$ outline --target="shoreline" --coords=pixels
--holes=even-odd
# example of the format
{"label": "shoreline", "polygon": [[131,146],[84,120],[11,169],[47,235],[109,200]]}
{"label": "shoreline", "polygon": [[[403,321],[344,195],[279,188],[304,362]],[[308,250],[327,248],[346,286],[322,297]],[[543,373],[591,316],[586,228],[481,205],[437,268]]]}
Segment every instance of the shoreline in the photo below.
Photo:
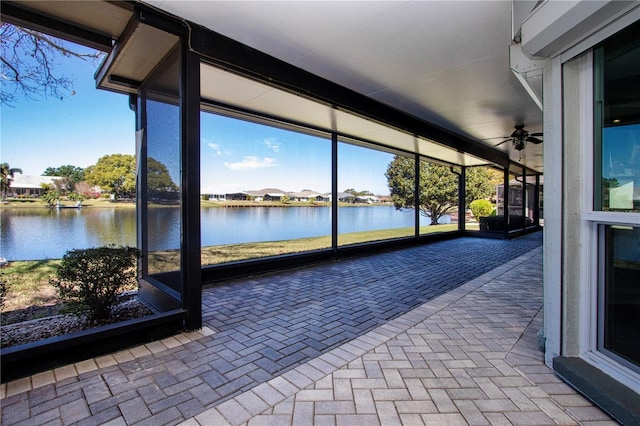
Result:
{"label": "shoreline", "polygon": [[[292,207],[331,208],[331,202],[290,202],[286,203],[265,201],[231,201],[221,202],[217,201],[201,200],[200,204],[201,208],[247,208],[264,207],[283,208]],[[136,209],[136,201],[92,200],[86,200],[81,203],[80,208],[117,208]],[[50,206],[38,200],[12,200],[0,203],[0,209],[24,208],[29,209],[54,209],[58,206]],[[392,206],[393,204],[389,202],[371,203],[348,203],[338,202],[339,207],[365,207]],[[78,208],[73,201],[62,201],[60,208]],[[150,207],[179,207],[179,204],[151,204]]]}

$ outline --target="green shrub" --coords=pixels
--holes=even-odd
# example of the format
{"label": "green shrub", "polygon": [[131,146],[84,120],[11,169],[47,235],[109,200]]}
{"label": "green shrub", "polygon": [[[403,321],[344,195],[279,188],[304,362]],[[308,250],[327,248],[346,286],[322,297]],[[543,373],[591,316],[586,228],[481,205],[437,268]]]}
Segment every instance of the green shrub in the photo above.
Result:
{"label": "green shrub", "polygon": [[111,309],[118,301],[118,295],[128,286],[137,286],[138,273],[137,268],[137,262],[140,256],[140,250],[130,247],[108,247],[72,250],[66,253],[56,271],[56,278],[49,281],[57,289],[61,299],[69,304],[71,308],[86,313],[91,320],[109,319]]}
{"label": "green shrub", "polygon": [[87,199],[87,197],[86,195],[75,192],[73,192],[67,195],[67,199],[71,201],[79,201],[81,202]]}
{"label": "green shrub", "polygon": [[480,220],[480,217],[489,216],[493,210],[493,206],[491,202],[487,200],[483,199],[478,199],[471,202],[469,206],[476,220]]}

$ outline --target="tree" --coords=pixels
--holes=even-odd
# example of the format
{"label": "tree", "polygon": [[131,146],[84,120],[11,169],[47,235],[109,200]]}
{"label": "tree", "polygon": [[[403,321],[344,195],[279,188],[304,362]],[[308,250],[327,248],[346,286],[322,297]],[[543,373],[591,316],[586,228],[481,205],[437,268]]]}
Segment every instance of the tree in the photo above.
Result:
{"label": "tree", "polygon": [[491,183],[494,187],[497,185],[504,183],[504,175],[503,171],[494,169],[492,168],[484,168],[487,170],[487,174],[489,175]]}
{"label": "tree", "polygon": [[0,104],[13,106],[20,94],[29,100],[36,100],[42,97],[53,97],[61,99],[69,95],[73,95],[73,81],[70,77],[57,74],[56,69],[56,58],[61,55],[67,57],[72,57],[84,60],[97,60],[103,56],[103,52],[80,53],[69,48],[63,41],[48,35],[29,29],[2,22],[0,26],[0,79],[1,83]]}
{"label": "tree", "polygon": [[176,198],[175,196],[179,188],[173,181],[166,166],[164,164],[153,158],[149,157],[147,161],[147,189],[152,198],[167,198],[171,199]]}
{"label": "tree", "polygon": [[0,163],[0,177],[1,181],[0,184],[0,188],[2,196],[2,201],[5,201],[10,187],[15,174],[18,173],[22,174],[22,170],[19,168],[11,168],[8,163]]}
{"label": "tree", "polygon": [[46,203],[50,208],[56,205],[60,199],[60,192],[52,185],[46,184],[42,184],[41,187],[43,191],[42,195],[40,196],[40,200]]}
{"label": "tree", "polygon": [[132,196],[135,191],[136,184],[135,171],[135,156],[124,154],[112,154],[101,157],[95,165],[88,168],[85,172],[85,176],[88,183],[92,185],[98,185],[104,190],[111,192],[117,198],[127,197]]}
{"label": "tree", "polygon": [[466,178],[466,185],[465,196],[466,208],[469,208],[471,203],[475,200],[486,199],[495,193],[495,184],[491,182],[496,173],[501,173],[486,167],[468,167],[465,172]]}
{"label": "tree", "polygon": [[[458,193],[458,176],[450,171],[449,167],[421,161],[420,166],[419,201],[418,207],[422,215],[430,217],[432,225],[436,225],[439,218],[457,207]],[[396,155],[387,168],[386,176],[394,205],[399,210],[415,208],[414,195],[415,169],[413,158]]]}
{"label": "tree", "polygon": [[84,169],[80,167],[71,165],[65,165],[57,167],[49,167],[43,172],[42,176],[51,176],[68,177],[74,184],[80,182],[84,180]]}
{"label": "tree", "polygon": [[344,193],[348,193],[353,195],[357,197],[361,196],[365,196],[369,195],[373,196],[374,194],[370,191],[366,190],[362,191],[358,191],[352,188],[350,188],[343,191]]}
{"label": "tree", "polygon": [[82,182],[78,182],[75,186],[75,193],[80,194],[87,198],[95,197],[96,195],[91,186],[85,181],[80,181]]}
{"label": "tree", "polygon": [[[452,172],[450,167],[430,163],[425,161],[420,161],[419,201],[418,207],[422,215],[430,217],[432,226],[436,224],[439,218],[457,208],[458,202],[458,175]],[[414,201],[415,164],[413,158],[399,156],[395,156],[388,166],[385,175],[387,179],[393,203],[398,210],[415,208]],[[466,201],[468,206],[474,199],[487,198],[493,190],[488,173],[485,168],[466,168]]]}
{"label": "tree", "polygon": [[84,180],[84,169],[80,167],[69,165],[64,165],[59,167],[49,167],[43,172],[43,176],[55,176],[61,178],[55,180],[54,184],[62,195],[72,193],[75,191],[76,184]]}

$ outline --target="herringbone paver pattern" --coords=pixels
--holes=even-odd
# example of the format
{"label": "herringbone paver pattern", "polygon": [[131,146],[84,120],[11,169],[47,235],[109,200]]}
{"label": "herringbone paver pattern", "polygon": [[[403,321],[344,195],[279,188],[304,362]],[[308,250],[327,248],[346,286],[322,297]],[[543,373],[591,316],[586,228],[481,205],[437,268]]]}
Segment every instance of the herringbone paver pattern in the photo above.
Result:
{"label": "herringbone paver pattern", "polygon": [[218,332],[212,342],[219,358],[211,364],[216,373],[211,380],[235,381],[233,385],[223,389],[222,398],[240,390],[245,389],[346,342],[498,266],[506,261],[525,253],[541,244],[541,234],[537,233],[520,239],[508,241],[467,238],[327,264],[235,282],[206,291],[203,295],[203,317],[207,324]]}
{"label": "herringbone paver pattern", "polygon": [[[392,425],[503,424],[534,425],[615,424],[609,417],[560,381],[543,362],[543,354],[536,344],[536,334],[542,325],[541,248],[536,250],[486,275],[435,299],[408,313],[279,377],[188,420],[184,425]],[[330,365],[326,374],[307,386],[292,386],[295,377],[319,366],[319,362]],[[249,408],[245,402],[269,393],[275,394],[269,407]],[[283,386],[289,380],[289,389]]]}
{"label": "herringbone paver pattern", "polygon": [[[521,415],[535,412],[553,419],[607,418],[558,380],[540,360],[540,353],[531,365],[531,347],[512,346],[541,305],[540,264],[532,264],[515,272],[519,283],[531,282],[531,292],[513,300],[509,291],[482,297],[483,285],[511,269],[504,263],[541,245],[540,233],[511,241],[462,239],[256,277],[203,290],[204,327],[201,332],[185,334],[39,374],[0,386],[3,424],[139,424],[160,425],[184,422],[206,424],[309,424],[374,424],[389,421],[471,421],[476,417],[494,423],[504,420],[523,424],[536,418]],[[542,381],[539,385],[526,378],[528,386],[522,387],[523,371],[529,368],[528,374]],[[472,298],[468,304],[456,304],[463,293]],[[482,305],[488,300],[502,301],[501,305]],[[562,395],[561,404],[547,395]],[[491,375],[496,370],[505,374],[495,379]],[[529,280],[529,269],[537,277]]]}

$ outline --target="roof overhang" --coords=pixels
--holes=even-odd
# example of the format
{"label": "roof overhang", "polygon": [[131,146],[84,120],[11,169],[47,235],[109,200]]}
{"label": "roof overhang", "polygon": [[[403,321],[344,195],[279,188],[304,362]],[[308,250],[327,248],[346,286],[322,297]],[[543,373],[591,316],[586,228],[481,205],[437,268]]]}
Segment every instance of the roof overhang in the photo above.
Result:
{"label": "roof overhang", "polygon": [[2,1],[2,20],[17,25],[52,34],[61,38],[107,52],[111,51],[114,41],[120,37],[133,15],[133,5],[127,2],[91,1],[55,1],[37,0],[29,1]]}
{"label": "roof overhang", "polygon": [[141,22],[133,18],[117,43],[96,74],[97,87],[109,90],[136,94],[143,82],[163,59],[170,53],[180,40],[178,36]]}

